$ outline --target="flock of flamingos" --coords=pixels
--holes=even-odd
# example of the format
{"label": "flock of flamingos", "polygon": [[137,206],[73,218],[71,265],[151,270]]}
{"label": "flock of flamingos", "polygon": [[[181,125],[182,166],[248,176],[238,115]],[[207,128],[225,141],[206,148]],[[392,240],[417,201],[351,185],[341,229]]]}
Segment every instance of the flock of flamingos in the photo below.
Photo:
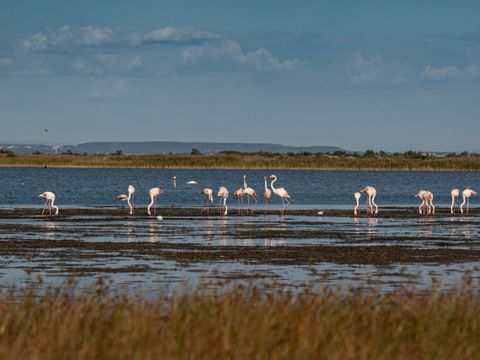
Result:
{"label": "flock of flamingos", "polygon": [[[277,188],[273,185],[277,180],[277,175],[270,175],[270,189],[268,188],[267,177],[264,175],[264,192],[263,194],[266,208],[267,210],[271,199],[272,193],[280,197],[282,203],[279,214],[283,215],[287,206],[290,204],[291,198],[286,189],[282,187]],[[233,193],[233,197],[237,201],[239,208],[243,208],[243,197],[246,196],[248,200],[247,213],[251,210],[252,214],[257,204],[257,194],[254,189],[248,186],[246,179],[246,174],[243,177],[243,185]],[[358,192],[353,193],[356,203],[353,214],[358,216],[359,212],[361,193],[365,193],[367,197],[366,203],[367,213],[378,214],[378,205],[374,202],[377,192],[375,188],[371,186],[367,186]],[[435,207],[433,203],[433,195],[431,191],[421,190],[415,196],[421,200],[421,204],[418,208],[420,214],[435,214]],[[38,196],[46,199],[42,213],[48,208],[51,216],[53,208],[56,216],[59,212],[59,208],[55,204],[56,194],[47,190]],[[219,208],[220,214],[226,216],[228,212],[227,200],[229,196],[229,190],[222,185],[217,192],[219,199]],[[116,201],[126,201],[130,210],[130,215],[132,215],[134,210],[134,201],[135,187],[132,185],[128,185],[128,194],[121,194],[116,197]],[[157,197],[164,191],[159,187],[154,187],[149,190],[150,202],[147,207],[147,211],[148,215],[152,215],[151,209],[153,206],[153,215],[156,215]],[[467,213],[469,209],[469,201],[470,197],[478,193],[468,188],[462,191],[462,197],[463,201],[460,206],[460,211],[463,215],[465,204]],[[214,204],[213,191],[211,188],[204,188],[201,193],[207,198],[205,204],[208,214],[210,206]],[[460,194],[460,189],[453,189],[451,192],[451,213],[455,213],[455,206]],[[250,201],[251,197],[254,203],[253,209],[250,209]],[[176,178],[174,175],[173,180],[173,185],[176,189]],[[197,182],[192,180],[186,184],[196,184]],[[162,216],[156,217],[161,220]]]}

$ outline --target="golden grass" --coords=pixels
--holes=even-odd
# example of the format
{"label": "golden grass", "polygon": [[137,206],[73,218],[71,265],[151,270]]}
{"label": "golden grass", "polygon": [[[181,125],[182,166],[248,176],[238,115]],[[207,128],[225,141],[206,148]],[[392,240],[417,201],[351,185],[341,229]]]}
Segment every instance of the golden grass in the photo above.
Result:
{"label": "golden grass", "polygon": [[426,156],[422,158],[414,158],[407,156],[381,156],[367,157],[292,154],[286,155],[235,153],[219,153],[208,155],[186,155],[176,154],[154,155],[48,155],[16,155],[0,154],[0,166],[65,167],[127,168],[202,168],[265,169],[320,169],[331,170],[335,169],[348,170],[425,170],[429,171],[450,170],[480,171],[480,156],[450,156],[441,158],[430,156]]}
{"label": "golden grass", "polygon": [[480,357],[480,298],[468,287],[442,294],[434,289],[427,294],[404,290],[386,295],[362,291],[336,292],[326,288],[316,295],[306,292],[295,296],[278,291],[272,295],[266,295],[253,289],[236,288],[226,292],[206,295],[199,292],[151,301],[134,299],[128,296],[112,296],[109,291],[101,288],[90,294],[74,296],[69,288],[53,290],[41,297],[36,296],[34,291],[10,292],[2,294],[0,304],[0,358],[5,359],[321,359],[472,359]]}

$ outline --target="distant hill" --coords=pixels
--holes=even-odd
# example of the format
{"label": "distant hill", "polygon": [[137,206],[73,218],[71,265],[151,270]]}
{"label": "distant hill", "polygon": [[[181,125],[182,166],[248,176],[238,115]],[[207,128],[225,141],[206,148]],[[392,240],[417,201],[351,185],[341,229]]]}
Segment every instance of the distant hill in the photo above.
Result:
{"label": "distant hill", "polygon": [[314,153],[321,152],[323,153],[332,152],[343,149],[333,146],[289,146],[276,144],[258,143],[220,143],[198,142],[174,142],[156,141],[154,142],[92,142],[75,145],[55,146],[50,146],[38,144],[26,145],[28,144],[0,144],[0,148],[8,149],[16,153],[31,153],[35,152],[48,153],[62,153],[68,151],[77,153],[100,154],[113,153],[120,149],[125,154],[151,154],[174,153],[190,153],[193,149],[197,149],[202,153],[216,153],[222,151],[257,152],[264,151],[264,152],[285,153],[310,152]]}

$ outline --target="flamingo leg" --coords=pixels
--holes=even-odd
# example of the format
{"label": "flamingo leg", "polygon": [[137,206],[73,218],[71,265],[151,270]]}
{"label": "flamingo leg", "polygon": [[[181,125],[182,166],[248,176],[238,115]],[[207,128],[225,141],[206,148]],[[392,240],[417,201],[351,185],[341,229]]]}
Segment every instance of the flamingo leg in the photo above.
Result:
{"label": "flamingo leg", "polygon": [[48,199],[47,199],[44,204],[42,212],[42,214],[43,216],[47,205]]}

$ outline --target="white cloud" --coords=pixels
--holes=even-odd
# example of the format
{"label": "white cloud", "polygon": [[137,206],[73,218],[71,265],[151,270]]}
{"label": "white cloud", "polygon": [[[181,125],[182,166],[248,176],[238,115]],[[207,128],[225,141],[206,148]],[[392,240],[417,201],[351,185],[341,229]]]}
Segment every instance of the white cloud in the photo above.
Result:
{"label": "white cloud", "polygon": [[452,65],[438,68],[428,65],[421,71],[421,77],[431,80],[454,79],[472,79],[480,77],[480,69],[475,66],[468,66],[460,69]]}
{"label": "white cloud", "polygon": [[218,36],[213,34],[205,31],[190,29],[191,28],[176,29],[172,27],[165,27],[163,28],[159,28],[145,34],[144,37],[144,41],[149,42],[179,42],[202,41],[211,40],[220,38]]}
{"label": "white cloud", "polygon": [[368,58],[364,56],[361,52],[356,52],[354,55],[353,64],[354,68],[359,72],[349,78],[352,83],[364,83],[376,81],[380,80],[384,77],[382,71],[384,67],[384,64],[381,58]]}
{"label": "white cloud", "polygon": [[46,48],[48,44],[48,37],[41,33],[37,33],[33,35],[28,39],[23,41],[22,45],[26,50],[30,50],[34,51],[38,50],[42,50]]}
{"label": "white cloud", "polygon": [[111,43],[113,40],[114,31],[107,27],[102,28],[90,25],[89,26],[80,28],[81,34],[81,44],[92,46],[97,46]]}
{"label": "white cloud", "polygon": [[273,57],[269,50],[262,48],[249,52],[244,53],[241,48],[240,44],[231,40],[223,40],[213,44],[209,44],[201,46],[189,46],[183,50],[180,56],[181,62],[185,64],[195,63],[202,59],[227,60],[251,67],[260,70],[293,70],[302,64],[299,60],[279,60]]}

